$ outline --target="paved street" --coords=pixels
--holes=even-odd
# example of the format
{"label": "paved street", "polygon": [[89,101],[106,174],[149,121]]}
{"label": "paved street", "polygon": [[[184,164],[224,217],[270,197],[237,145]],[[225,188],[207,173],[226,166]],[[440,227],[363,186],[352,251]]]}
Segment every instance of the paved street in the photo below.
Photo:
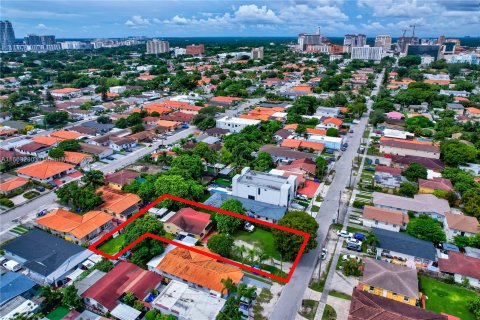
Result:
{"label": "paved street", "polygon": [[[357,151],[368,121],[368,116],[364,116],[360,120],[359,124],[354,127],[355,134],[349,141],[349,146],[335,165],[335,176],[330,186],[324,201],[316,218],[319,225],[317,236],[318,246],[317,248],[303,255],[289,283],[285,285],[279,300],[270,318],[274,320],[295,319],[297,313],[300,307],[304,293],[307,288],[331,223],[336,216],[339,206],[339,201],[340,193],[346,188],[349,181],[353,158],[357,155]],[[372,95],[376,95],[382,82],[382,78],[383,72],[376,81],[376,88],[372,91]],[[374,101],[368,100],[367,105],[369,109]]]}

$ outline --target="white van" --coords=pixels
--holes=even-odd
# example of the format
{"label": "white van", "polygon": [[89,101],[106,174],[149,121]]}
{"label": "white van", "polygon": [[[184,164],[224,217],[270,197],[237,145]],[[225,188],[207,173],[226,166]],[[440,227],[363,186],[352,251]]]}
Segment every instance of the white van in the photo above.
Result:
{"label": "white van", "polygon": [[21,265],[17,262],[12,260],[6,261],[8,262],[3,263],[3,267],[8,270],[11,271],[15,272],[20,270],[21,269]]}

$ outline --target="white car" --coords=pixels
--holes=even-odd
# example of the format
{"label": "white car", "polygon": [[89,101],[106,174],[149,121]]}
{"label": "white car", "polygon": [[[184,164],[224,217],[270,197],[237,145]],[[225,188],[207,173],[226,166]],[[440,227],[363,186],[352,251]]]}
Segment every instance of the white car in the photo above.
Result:
{"label": "white car", "polygon": [[353,234],[348,232],[345,230],[340,230],[336,232],[339,237],[349,238],[353,238]]}
{"label": "white car", "polygon": [[326,248],[324,248],[322,249],[321,258],[322,260],[326,260],[326,259],[328,252]]}
{"label": "white car", "polygon": [[249,232],[253,232],[255,228],[254,225],[250,224],[252,223],[247,222],[246,224],[245,222],[244,229]]}
{"label": "white car", "polygon": [[343,255],[342,260],[343,261],[352,260],[352,259],[357,261],[358,262],[362,261],[361,260],[360,258],[356,256],[351,254],[346,254],[348,255]]}
{"label": "white car", "polygon": [[352,237],[348,238],[347,238],[346,242],[351,244],[355,244],[360,246],[362,245],[362,241],[359,240]]}

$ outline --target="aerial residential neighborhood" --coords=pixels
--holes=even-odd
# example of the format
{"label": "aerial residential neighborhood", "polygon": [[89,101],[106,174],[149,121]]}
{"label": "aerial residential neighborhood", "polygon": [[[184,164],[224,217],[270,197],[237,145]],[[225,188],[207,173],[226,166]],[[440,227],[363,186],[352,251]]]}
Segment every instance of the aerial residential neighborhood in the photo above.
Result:
{"label": "aerial residential neighborhood", "polygon": [[478,37],[478,4],[472,1],[375,3],[364,1],[246,2],[184,1],[22,1],[4,0],[0,12],[0,320],[248,320],[456,320],[480,320],[480,41]]}

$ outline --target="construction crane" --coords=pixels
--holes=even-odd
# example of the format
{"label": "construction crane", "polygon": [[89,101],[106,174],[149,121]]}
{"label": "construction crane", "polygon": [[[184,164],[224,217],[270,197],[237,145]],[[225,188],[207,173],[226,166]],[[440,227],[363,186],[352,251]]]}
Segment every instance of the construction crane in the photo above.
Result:
{"label": "construction crane", "polygon": [[403,30],[402,38],[405,38],[405,36],[407,29],[403,29],[402,32]]}
{"label": "construction crane", "polygon": [[414,38],[415,34],[415,29],[416,25],[415,24],[408,26],[412,28],[412,40]]}

